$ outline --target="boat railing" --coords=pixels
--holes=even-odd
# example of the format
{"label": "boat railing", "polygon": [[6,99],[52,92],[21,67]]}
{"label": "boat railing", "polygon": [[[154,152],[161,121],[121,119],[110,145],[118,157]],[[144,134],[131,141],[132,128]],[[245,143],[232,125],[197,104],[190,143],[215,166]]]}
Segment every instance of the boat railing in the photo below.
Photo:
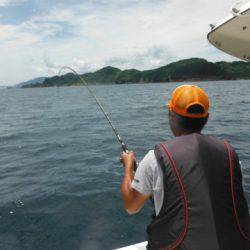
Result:
{"label": "boat railing", "polygon": [[249,12],[247,13],[246,12],[246,10],[250,9],[250,0],[242,0],[236,3],[236,4],[232,6],[231,11],[234,16],[237,16],[240,15],[243,11],[245,16],[245,14],[249,14],[250,14]]}

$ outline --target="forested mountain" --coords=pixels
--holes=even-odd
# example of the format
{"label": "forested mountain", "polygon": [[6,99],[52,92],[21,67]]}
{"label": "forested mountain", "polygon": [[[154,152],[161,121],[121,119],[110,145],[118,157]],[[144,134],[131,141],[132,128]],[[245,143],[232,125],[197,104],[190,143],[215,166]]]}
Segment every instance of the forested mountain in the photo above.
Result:
{"label": "forested mountain", "polygon": [[[219,62],[213,63],[201,58],[191,58],[174,62],[162,67],[150,70],[141,71],[134,69],[122,70],[109,66],[92,73],[86,73],[81,75],[87,83],[105,84],[109,83],[112,84],[135,83],[150,83],[180,81],[178,82],[187,81],[218,80],[248,79],[250,79],[250,63],[241,61],[231,62]],[[35,84],[28,84],[22,87],[40,87],[61,86],[82,85],[77,76],[72,73],[69,73],[64,75],[47,78],[41,83]]]}
{"label": "forested mountain", "polygon": [[39,77],[28,81],[22,82],[15,86],[18,87],[22,87],[28,85],[43,83],[46,78],[44,77]]}

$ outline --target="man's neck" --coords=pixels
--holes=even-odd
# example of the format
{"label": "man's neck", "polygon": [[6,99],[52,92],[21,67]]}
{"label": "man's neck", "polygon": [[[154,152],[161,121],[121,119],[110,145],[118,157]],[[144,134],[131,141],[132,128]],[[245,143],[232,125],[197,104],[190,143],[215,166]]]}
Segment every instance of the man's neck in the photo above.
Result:
{"label": "man's neck", "polygon": [[181,131],[175,135],[176,137],[183,136],[191,134],[196,133],[200,134],[202,132],[200,131]]}

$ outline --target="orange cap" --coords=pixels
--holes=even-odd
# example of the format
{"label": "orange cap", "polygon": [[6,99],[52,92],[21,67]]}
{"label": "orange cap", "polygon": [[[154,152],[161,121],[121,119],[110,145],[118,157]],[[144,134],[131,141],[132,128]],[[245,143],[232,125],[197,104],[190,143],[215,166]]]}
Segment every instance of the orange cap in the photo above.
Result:
{"label": "orange cap", "polygon": [[[202,118],[207,117],[209,113],[208,114],[210,104],[209,103],[209,98],[205,91],[199,87],[194,85],[183,85],[178,87],[177,87],[172,94],[172,98],[167,105],[169,109],[180,115],[185,117],[198,118]],[[203,112],[201,113],[189,113],[188,110],[192,105],[199,105],[203,108]]]}

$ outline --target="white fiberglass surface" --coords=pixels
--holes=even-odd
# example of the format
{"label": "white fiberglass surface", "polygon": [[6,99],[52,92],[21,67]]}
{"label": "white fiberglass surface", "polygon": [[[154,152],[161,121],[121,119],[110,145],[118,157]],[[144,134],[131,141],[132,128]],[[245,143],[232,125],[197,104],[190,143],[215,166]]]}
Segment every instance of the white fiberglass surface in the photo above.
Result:
{"label": "white fiberglass surface", "polygon": [[226,20],[222,23],[213,29],[208,35],[208,39],[214,46],[223,51],[231,55],[244,60],[249,61],[250,59],[250,18],[249,11],[245,9],[244,14],[241,14]]}
{"label": "white fiberglass surface", "polygon": [[139,244],[132,245],[125,247],[117,249],[115,250],[146,250],[147,242],[143,242],[141,243],[137,243]]}
{"label": "white fiberglass surface", "polygon": [[243,10],[248,8],[249,5],[250,7],[250,1],[248,0],[241,0],[243,1],[238,1],[235,5],[234,4],[232,8],[235,8],[241,11],[243,11]]}

